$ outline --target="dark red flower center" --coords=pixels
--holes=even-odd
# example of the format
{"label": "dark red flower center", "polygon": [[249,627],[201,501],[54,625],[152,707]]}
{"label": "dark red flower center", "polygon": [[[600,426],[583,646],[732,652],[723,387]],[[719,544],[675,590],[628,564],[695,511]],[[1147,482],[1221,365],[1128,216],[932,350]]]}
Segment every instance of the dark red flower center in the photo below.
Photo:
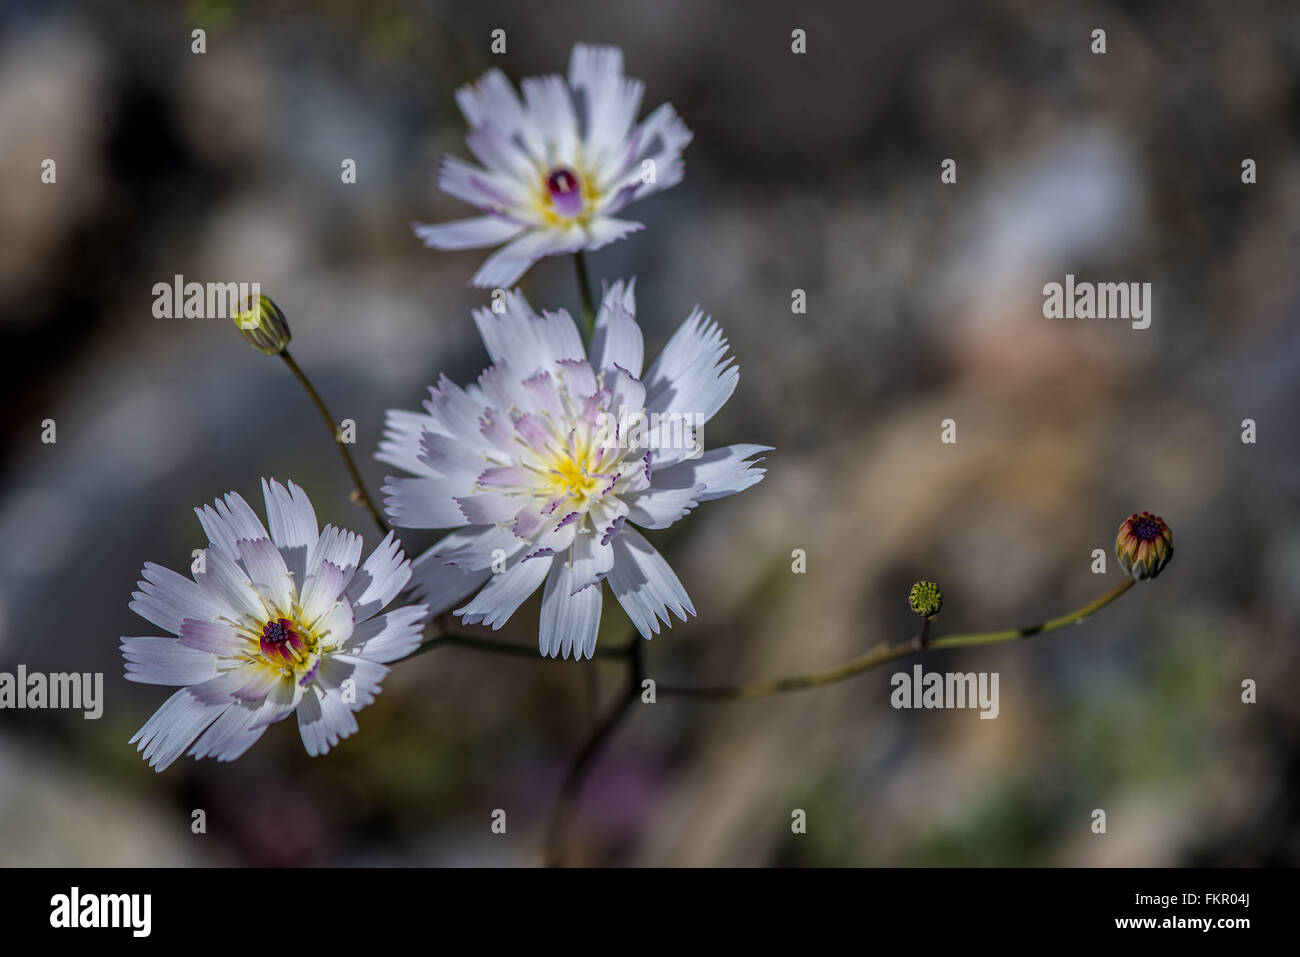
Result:
{"label": "dark red flower center", "polygon": [[578,182],[576,176],[566,168],[559,168],[551,173],[548,180],[548,187],[553,196],[568,194],[578,190]]}
{"label": "dark red flower center", "polygon": [[1153,516],[1145,512],[1140,516],[1134,514],[1130,519],[1130,526],[1133,534],[1138,540],[1146,542],[1154,541],[1162,536],[1163,522],[1158,516]]}
{"label": "dark red flower center", "polygon": [[269,659],[280,659],[287,662],[294,661],[307,645],[293,622],[285,617],[266,622],[263,628],[260,643],[262,653]]}
{"label": "dark red flower center", "polygon": [[296,633],[290,620],[284,618],[268,622],[264,625],[262,636],[265,641],[274,644],[279,644],[289,641]]}
{"label": "dark red flower center", "polygon": [[577,175],[571,169],[560,167],[551,172],[547,181],[547,187],[553,204],[557,212],[566,217],[575,217],[582,212],[583,204],[581,185]]}

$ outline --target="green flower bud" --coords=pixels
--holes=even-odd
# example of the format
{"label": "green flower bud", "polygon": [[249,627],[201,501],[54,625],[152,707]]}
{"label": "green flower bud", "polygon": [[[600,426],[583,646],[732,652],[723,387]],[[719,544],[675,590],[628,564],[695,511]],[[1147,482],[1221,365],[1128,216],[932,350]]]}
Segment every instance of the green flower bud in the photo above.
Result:
{"label": "green flower bud", "polygon": [[255,302],[250,298],[244,300],[235,311],[233,321],[245,339],[255,348],[268,355],[278,355],[284,352],[291,340],[291,334],[283,313],[270,298],[260,294]]}
{"label": "green flower bud", "polygon": [[1116,555],[1121,568],[1135,580],[1140,581],[1155,577],[1169,563],[1173,553],[1172,533],[1162,518],[1145,511],[1140,514],[1134,513],[1121,524],[1116,541]]}
{"label": "green flower bud", "polygon": [[909,594],[909,604],[913,612],[923,618],[934,618],[940,612],[943,601],[942,592],[936,583],[928,581],[920,581],[913,585]]}

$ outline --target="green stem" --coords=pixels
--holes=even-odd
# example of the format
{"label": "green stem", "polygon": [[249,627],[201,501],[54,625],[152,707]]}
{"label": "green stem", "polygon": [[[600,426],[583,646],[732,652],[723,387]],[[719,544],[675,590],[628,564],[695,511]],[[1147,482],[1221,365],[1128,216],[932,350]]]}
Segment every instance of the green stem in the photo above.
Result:
{"label": "green stem", "polygon": [[915,650],[924,650],[928,643],[928,637],[929,631],[932,621],[932,617],[927,617],[922,619],[919,632],[914,642]]}
{"label": "green stem", "polygon": [[590,343],[594,330],[596,311],[591,292],[584,252],[580,250],[574,253],[574,259],[581,302],[581,316],[587,342]]}
{"label": "green stem", "polygon": [[310,380],[286,349],[280,354],[285,363],[304,388],[324,420],[339,450],[354,485],[353,498],[367,508],[382,534],[387,534],[389,528],[381,512],[366,491],[362,478],[338,427],[320,395]]}
{"label": "green stem", "polygon": [[[733,700],[760,697],[834,683],[855,676],[880,665],[922,650],[920,641],[914,639],[894,644],[882,644],[841,666],[828,670],[738,685],[706,687],[678,687],[667,685],[658,685],[659,694],[712,699]],[[1017,629],[947,636],[924,641],[923,650],[991,644],[1030,637],[1081,622],[1125,593],[1135,582],[1127,578],[1124,582],[1078,610],[1040,624]]]}

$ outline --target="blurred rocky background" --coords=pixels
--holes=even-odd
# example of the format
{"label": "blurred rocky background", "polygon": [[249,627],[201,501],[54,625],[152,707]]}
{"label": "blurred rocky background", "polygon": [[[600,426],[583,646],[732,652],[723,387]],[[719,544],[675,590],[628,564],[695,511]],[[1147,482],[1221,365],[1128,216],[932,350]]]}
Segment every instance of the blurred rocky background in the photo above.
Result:
{"label": "blurred rocky background", "polygon": [[[1178,552],[1168,570],[1083,626],[1028,642],[927,655],[927,670],[999,672],[1000,712],[892,710],[888,667],[833,687],[751,702],[638,705],[592,771],[567,846],[576,863],[697,865],[1247,865],[1300,863],[1300,427],[1300,157],[1300,9],[1293,3],[789,3],[203,2],[7,2],[0,9],[0,670],[104,671],[105,714],[0,711],[0,864],[534,864],[563,770],[593,724],[592,671],[604,704],[622,687],[621,666],[505,658],[446,647],[396,668],[354,736],[325,758],[309,759],[287,721],[231,766],[185,759],[156,776],[126,742],[168,692],[124,682],[117,636],[154,631],[125,607],[146,559],[182,570],[204,540],[191,508],[233,488],[255,501],[259,475],[294,478],[311,492],[320,518],[372,533],[313,409],[281,364],[252,352],[227,321],[154,319],[152,287],[178,273],[196,281],[259,280],[290,317],[296,354],[340,417],[356,420],[363,472],[374,490],[386,471],[371,458],[387,407],[415,408],[439,371],[464,382],[487,363],[468,314],[485,296],[465,284],[482,255],[425,250],[408,225],[469,214],[434,186],[439,154],[466,155],[453,89],[496,65],[516,79],[564,69],[574,41],[620,44],[651,106],[670,100],[695,132],[683,184],[634,208],[648,229],[590,257],[594,278],[637,274],[639,310],[652,354],[697,301],[723,324],[743,372],[738,392],[705,433],[709,446],[749,440],[775,446],[764,483],[653,537],[685,581],[700,614],[647,646],[649,674],[664,683],[720,683],[830,666],[915,629],[905,596],[915,578],[938,579],[947,598],[936,634],[1026,624],[1078,606],[1120,579],[1090,571],[1127,513],[1151,508],[1171,523]],[[1065,277],[1153,283],[1153,323],[1044,319],[1042,287]],[[571,263],[552,258],[525,278],[533,305],[576,307]],[[500,634],[534,643],[536,598]],[[619,643],[629,626],[609,599],[602,642]],[[807,31],[807,55],[790,53],[792,29]],[[807,835],[791,834],[792,809],[808,812]],[[791,314],[792,289],[807,291],[808,314]],[[488,829],[495,808],[508,811],[507,835]],[[489,52],[494,28],[507,31],[507,54]],[[791,574],[793,549],[807,550],[807,574]],[[943,159],[957,160],[957,183],[940,183]],[[1258,183],[1242,184],[1242,159],[1257,161]],[[939,442],[945,418],[957,421],[957,444]],[[1258,682],[1258,704],[1241,703],[1244,679]],[[1107,810],[1107,834],[1091,833],[1094,808]],[[1244,418],[1257,421],[1258,443],[1241,443]],[[41,183],[43,159],[57,161],[57,183]],[[40,442],[42,420],[57,422],[57,443]],[[341,183],[342,160],[356,160],[357,183]],[[191,53],[193,29],[205,29],[207,53]],[[1107,53],[1090,52],[1095,28],[1106,30]]]}

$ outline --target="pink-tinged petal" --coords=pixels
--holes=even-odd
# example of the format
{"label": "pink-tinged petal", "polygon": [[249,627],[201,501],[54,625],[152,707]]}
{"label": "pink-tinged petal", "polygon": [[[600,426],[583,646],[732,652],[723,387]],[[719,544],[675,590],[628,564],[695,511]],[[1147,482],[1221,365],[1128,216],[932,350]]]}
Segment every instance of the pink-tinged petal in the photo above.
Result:
{"label": "pink-tinged petal", "polygon": [[631,376],[640,378],[644,360],[644,340],[640,329],[635,320],[633,311],[625,304],[631,294],[631,282],[626,288],[621,280],[611,285],[606,291],[597,315],[591,348],[591,363],[597,371],[607,371],[617,367],[625,369]]}
{"label": "pink-tinged petal", "polygon": [[405,657],[416,650],[423,640],[423,626],[429,609],[424,604],[399,608],[357,625],[346,648],[348,654],[383,663],[395,661]]}
{"label": "pink-tinged petal", "polygon": [[554,559],[549,557],[542,557],[532,561],[516,562],[503,573],[493,576],[478,594],[466,605],[455,612],[467,624],[483,624],[498,630],[528,597],[541,585]]}
{"label": "pink-tinged petal", "polygon": [[525,232],[488,258],[471,280],[472,285],[481,288],[504,288],[515,284],[533,263],[546,256],[575,252],[585,247],[587,240],[584,229],[576,224],[567,227],[533,228]]}
{"label": "pink-tinged petal", "polygon": [[421,556],[416,565],[431,561],[440,564],[453,565],[464,570],[477,570],[488,569],[494,564],[501,568],[501,562],[514,556],[525,544],[509,530],[495,525],[465,528],[451,533],[442,539]]}
{"label": "pink-tinged petal", "polygon": [[488,368],[479,376],[478,384],[489,404],[498,409],[527,411],[531,398],[523,388],[518,375],[503,361]]}
{"label": "pink-tinged petal", "polygon": [[651,486],[651,452],[647,451],[640,459],[630,458],[624,461],[623,483],[620,487],[619,495],[627,495],[647,489]]}
{"label": "pink-tinged petal", "polygon": [[249,730],[254,731],[264,728],[285,718],[294,711],[302,697],[303,689],[301,682],[285,676],[270,691],[252,721]]}
{"label": "pink-tinged petal", "polygon": [[243,498],[235,492],[230,492],[224,497],[224,501],[217,501],[215,505],[218,513],[222,515],[228,527],[232,532],[236,541],[244,539],[252,540],[269,539],[269,535],[261,520]]}
{"label": "pink-tinged petal", "polygon": [[232,761],[241,756],[259,739],[266,729],[266,724],[258,726],[257,720],[261,711],[260,700],[257,704],[242,703],[230,705],[199,737],[188,753],[195,758],[213,757],[220,762]]}
{"label": "pink-tinged petal", "polygon": [[263,479],[262,485],[271,539],[280,551],[296,585],[305,579],[307,550],[319,539],[317,519],[311,502],[303,489],[291,481],[285,486],[276,481]]}
{"label": "pink-tinged petal", "polygon": [[[601,414],[610,411],[610,404],[613,394],[607,389],[600,389],[586,398],[579,415],[579,420],[587,425],[594,426],[598,425]],[[614,434],[608,437],[609,443],[612,447],[617,442],[617,422],[614,421]]]}
{"label": "pink-tinged petal", "polygon": [[513,533],[520,538],[530,539],[544,527],[551,519],[550,515],[535,503],[531,502],[518,510],[514,515],[514,522],[512,528]]}
{"label": "pink-tinged petal", "polygon": [[385,510],[394,525],[406,528],[453,528],[466,525],[468,521],[456,501],[456,497],[467,493],[472,486],[464,481],[442,477],[389,478],[383,487]]}
{"label": "pink-tinged petal", "polygon": [[475,446],[479,444],[480,430],[480,418],[484,410],[483,405],[444,375],[439,380],[437,387],[430,389],[430,398],[425,403],[426,410],[436,421],[438,428],[431,430],[449,435],[468,445]]}
{"label": "pink-tinged petal", "polygon": [[629,494],[622,497],[629,507],[628,520],[644,528],[659,529],[668,527],[683,517],[698,504],[698,496],[704,492],[704,485],[680,489],[658,488],[652,487],[644,491]]}
{"label": "pink-tinged petal", "polygon": [[764,458],[751,459],[760,452],[770,451],[771,447],[749,444],[739,444],[712,450],[695,459],[688,459],[654,472],[653,481],[655,488],[674,489],[703,487],[696,497],[701,503],[740,492],[758,483],[765,473],[764,469],[756,467]]}
{"label": "pink-tinged petal", "polygon": [[692,416],[697,423],[707,423],[733,393],[738,381],[739,371],[727,356],[727,344],[719,327],[696,309],[671,338],[645,378],[646,410],[654,412],[672,412]]}
{"label": "pink-tinged petal", "polygon": [[563,79],[557,75],[525,78],[520,85],[523,93],[525,113],[533,118],[537,130],[543,131],[554,150],[554,161],[561,165],[572,165],[579,145],[579,131],[571,94]]}
{"label": "pink-tinged petal", "polygon": [[350,577],[343,569],[328,561],[322,561],[316,573],[309,576],[305,585],[300,594],[301,617],[302,623],[313,628],[325,614],[330,611],[340,596]]}
{"label": "pink-tinged petal", "polygon": [[211,550],[220,552],[232,560],[237,559],[237,553],[235,549],[235,536],[223,519],[212,506],[205,505],[194,509],[205,534],[209,541]]}
{"label": "pink-tinged petal", "polygon": [[531,473],[516,465],[509,466],[496,466],[483,470],[477,477],[478,485],[493,488],[518,488],[528,486],[532,480]]}
{"label": "pink-tinged petal", "polygon": [[639,111],[643,92],[643,82],[623,76],[622,51],[614,47],[577,44],[572,51],[568,74],[568,81],[584,121],[584,141],[595,156],[603,156],[623,146]]}
{"label": "pink-tinged petal", "polygon": [[176,638],[150,637],[123,637],[121,646],[126,662],[125,679],[137,683],[174,686],[195,684],[212,678],[216,672],[216,660],[212,654],[183,646]]}
{"label": "pink-tinged petal", "polygon": [[327,691],[342,688],[345,681],[351,681],[356,700],[349,703],[353,711],[358,711],[372,703],[380,691],[381,682],[391,669],[380,663],[350,654],[332,654],[322,659],[318,676],[319,685]]}
{"label": "pink-tinged petal", "polygon": [[586,225],[586,241],[584,248],[590,251],[595,251],[645,228],[643,223],[606,216],[597,216]]}
{"label": "pink-tinged petal", "polygon": [[613,541],[622,530],[626,520],[626,515],[619,515],[602,531],[601,544],[608,544]]}
{"label": "pink-tinged petal", "polygon": [[183,623],[178,641],[182,646],[212,655],[227,657],[235,656],[247,651],[250,643],[229,623],[222,621],[187,620]]}
{"label": "pink-tinged petal", "polygon": [[476,81],[461,87],[455,93],[456,101],[471,130],[490,121],[499,127],[506,136],[513,138],[518,136],[533,156],[540,159],[543,147],[534,122],[524,109],[509,81],[499,69],[492,69]]}
{"label": "pink-tinged petal", "polygon": [[[529,153],[513,140],[490,119],[486,119],[466,136],[466,142],[470,150],[492,173],[491,182],[485,183],[487,190],[480,187],[480,191],[495,194],[497,198],[491,205],[515,205],[527,199],[524,189],[511,189],[507,184],[525,183],[535,175],[535,162]],[[488,180],[487,173],[477,179]],[[473,185],[473,177],[468,184]]]}
{"label": "pink-tinged petal", "polygon": [[139,591],[132,593],[133,600],[128,607],[137,614],[173,635],[179,634],[182,621],[186,618],[207,619],[216,618],[222,613],[224,605],[210,598],[202,587],[195,582],[157,564],[147,562],[142,569],[142,579],[137,584]]}
{"label": "pink-tinged petal", "polygon": [[502,312],[484,308],[474,310],[473,317],[492,362],[507,365],[519,379],[527,378],[548,369],[558,360],[582,358],[585,354],[580,335],[571,317],[561,311],[538,316],[518,289],[507,293],[500,301]]}
{"label": "pink-tinged petal", "polygon": [[544,370],[524,380],[521,385],[528,397],[528,406],[524,411],[543,413],[557,420],[564,415],[564,410],[557,391],[558,386],[549,372]]}
{"label": "pink-tinged petal", "polygon": [[620,418],[624,415],[630,417],[641,412],[645,407],[645,388],[642,382],[631,375],[626,369],[616,367],[606,373],[605,381],[611,392],[610,407]]}
{"label": "pink-tinged petal", "polygon": [[513,495],[496,492],[482,492],[457,498],[457,503],[469,525],[489,525],[509,520],[519,508],[519,499]]}
{"label": "pink-tinged petal", "polygon": [[412,594],[426,606],[430,617],[439,615],[461,602],[480,588],[491,576],[490,566],[477,569],[469,569],[454,565],[445,564],[427,552],[412,564]]}
{"label": "pink-tinged petal", "polygon": [[589,512],[593,525],[603,544],[608,544],[618,532],[628,513],[628,505],[619,498],[610,497],[593,504]]}
{"label": "pink-tinged petal", "polygon": [[443,191],[485,211],[497,211],[516,208],[528,200],[528,189],[526,183],[482,169],[455,157],[443,156],[439,164],[438,188]]}
{"label": "pink-tinged petal", "polygon": [[355,533],[326,524],[316,544],[309,550],[306,569],[307,578],[311,579],[319,570],[321,565],[328,563],[338,568],[343,572],[345,585],[350,581],[359,563],[363,545],[362,538]]}
{"label": "pink-tinged petal", "polygon": [[316,624],[315,628],[319,637],[329,646],[339,647],[348,642],[354,632],[355,615],[351,605],[346,596],[340,596],[336,604],[332,606]]}
{"label": "pink-tinged petal", "polygon": [[571,587],[574,592],[596,585],[605,578],[614,565],[615,556],[611,545],[603,542],[600,534],[588,531],[575,535],[572,552],[572,564]]}
{"label": "pink-tinged petal", "polygon": [[174,762],[197,737],[231,705],[228,700],[212,703],[197,700],[190,688],[182,688],[173,694],[133,736],[129,743],[136,744],[151,767],[160,772]]}
{"label": "pink-tinged petal", "polygon": [[553,529],[544,530],[533,537],[530,554],[557,554],[567,549],[573,542],[577,526],[576,518],[570,518],[566,514]]}
{"label": "pink-tinged petal", "polygon": [[411,563],[405,559],[400,543],[391,530],[362,565],[345,589],[344,594],[352,606],[357,622],[365,621],[391,602],[406,585],[411,575]]}
{"label": "pink-tinged petal", "polygon": [[273,689],[284,677],[280,671],[264,667],[249,667],[242,669],[237,672],[243,675],[243,681],[229,693],[238,701],[254,702],[259,703],[266,699]]}
{"label": "pink-tinged petal", "polygon": [[196,572],[196,580],[209,599],[220,606],[224,616],[235,621],[240,621],[246,616],[254,621],[262,621],[269,617],[269,610],[241,567],[224,553],[214,548],[209,548],[204,551],[203,571]]}
{"label": "pink-tinged petal", "polygon": [[278,612],[287,612],[291,608],[295,584],[282,554],[269,538],[253,540],[239,539],[236,543],[241,561],[254,587],[265,599],[269,599]]}
{"label": "pink-tinged petal", "polygon": [[470,445],[449,436],[432,432],[426,429],[421,434],[419,440],[420,449],[419,460],[434,475],[461,481],[471,481],[483,467],[486,451],[480,446]]}
{"label": "pink-tinged petal", "polygon": [[507,416],[486,410],[480,418],[480,433],[487,442],[495,451],[509,453],[514,451],[514,433],[512,424]]}
{"label": "pink-tinged petal", "polygon": [[499,245],[512,239],[528,228],[526,224],[496,215],[489,215],[437,224],[411,223],[413,232],[427,246],[443,250],[460,250]]}
{"label": "pink-tinged petal", "polygon": [[525,414],[515,419],[514,426],[515,430],[528,446],[537,451],[544,449],[553,438],[553,433],[549,425],[537,417],[530,414]]}
{"label": "pink-tinged petal", "polygon": [[195,510],[212,545],[232,560],[238,560],[237,540],[269,538],[268,533],[260,520],[240,495],[232,492],[214,502],[214,506]]}
{"label": "pink-tinged petal", "polygon": [[352,710],[343,701],[340,691],[327,691],[314,685],[305,689],[297,710],[300,734],[307,753],[312,756],[324,755],[341,740],[356,732],[358,725]]}
{"label": "pink-tinged petal", "polygon": [[679,580],[663,557],[635,530],[625,527],[613,541],[616,563],[606,579],[613,593],[640,634],[647,639],[660,631],[660,620],[670,625],[669,609],[683,621],[696,612]]}
{"label": "pink-tinged petal", "polygon": [[[388,410],[385,415],[385,427],[375,458],[408,472],[420,475],[431,474],[431,470],[422,461],[421,437],[425,431],[432,431],[439,428],[437,421],[428,414],[399,410]],[[311,541],[315,540],[317,534],[313,533]]]}
{"label": "pink-tinged petal", "polygon": [[569,658],[571,652],[575,660],[583,655],[590,659],[593,655],[599,628],[602,603],[602,588],[598,585],[575,592],[573,586],[573,571],[563,561],[554,561],[543,593],[539,632],[539,650],[543,656]]}
{"label": "pink-tinged petal", "polygon": [[584,359],[578,360],[562,360],[557,363],[561,383],[571,397],[580,401],[595,394],[598,390],[598,386],[592,366]]}
{"label": "pink-tinged petal", "polygon": [[[692,134],[670,104],[662,104],[651,113],[632,135],[632,145],[620,167],[614,168],[610,180],[603,185],[609,189],[618,189],[616,200],[607,204],[603,212],[613,215],[633,200],[642,198],[675,185],[681,180],[685,168],[680,154],[692,139]],[[656,174],[653,182],[645,182],[641,176],[642,164],[647,160],[654,161]]]}

